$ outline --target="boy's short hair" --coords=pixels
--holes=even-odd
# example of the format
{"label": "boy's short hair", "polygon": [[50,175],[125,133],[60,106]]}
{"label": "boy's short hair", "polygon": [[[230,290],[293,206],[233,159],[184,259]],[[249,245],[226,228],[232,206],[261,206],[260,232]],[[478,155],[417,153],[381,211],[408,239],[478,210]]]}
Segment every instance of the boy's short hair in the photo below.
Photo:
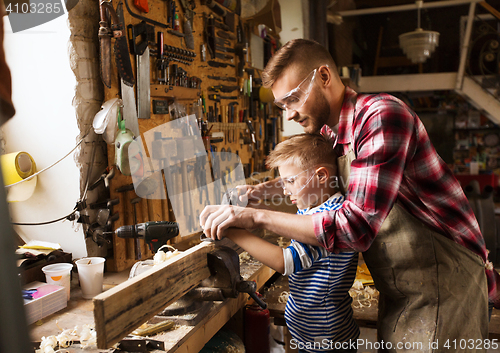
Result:
{"label": "boy's short hair", "polygon": [[336,167],[338,155],[333,148],[332,141],[320,134],[306,134],[306,133],[293,136],[277,145],[270,153],[266,160],[266,164],[268,168],[276,168],[285,164],[291,164],[305,170],[319,166]]}

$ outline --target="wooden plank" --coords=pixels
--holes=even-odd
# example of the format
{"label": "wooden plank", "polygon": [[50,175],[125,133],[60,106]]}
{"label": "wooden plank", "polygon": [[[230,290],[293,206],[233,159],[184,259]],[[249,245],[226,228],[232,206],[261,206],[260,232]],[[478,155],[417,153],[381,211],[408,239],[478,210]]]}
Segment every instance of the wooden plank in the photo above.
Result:
{"label": "wooden plank", "polygon": [[155,268],[129,280],[93,298],[94,308],[94,317],[97,336],[97,346],[101,349],[107,349],[152,317],[170,303],[175,301],[210,275],[207,265],[206,254],[215,247],[212,243],[204,242],[192,248]]}

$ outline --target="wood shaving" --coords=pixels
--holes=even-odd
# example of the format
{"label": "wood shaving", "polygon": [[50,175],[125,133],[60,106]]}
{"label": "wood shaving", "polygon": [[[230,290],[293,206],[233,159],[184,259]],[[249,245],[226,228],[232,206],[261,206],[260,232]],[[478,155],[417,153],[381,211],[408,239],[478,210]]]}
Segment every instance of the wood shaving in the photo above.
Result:
{"label": "wood shaving", "polygon": [[[154,265],[158,265],[170,259],[171,258],[181,254],[181,252],[169,245],[162,245],[156,253],[153,258]],[[166,252],[160,250],[164,248],[169,248],[173,250]]]}
{"label": "wood shaving", "polygon": [[56,336],[49,336],[47,337],[43,336],[41,340],[39,352],[44,353],[55,353],[55,352],[54,348],[57,346],[58,342]]}
{"label": "wood shaving", "polygon": [[[96,346],[96,332],[90,324],[83,325],[82,330],[78,336],[78,325],[73,329],[62,330],[56,320],[56,325],[62,332],[56,336],[42,337],[39,350],[36,350],[36,353],[64,353],[69,351],[63,348],[70,348],[74,341],[80,341],[81,348],[88,348]],[[56,351],[55,351],[56,347],[60,348]]]}
{"label": "wood shaving", "polygon": [[283,247],[281,248],[286,247],[287,242],[283,237],[279,237],[277,240],[277,242],[278,246]]}
{"label": "wood shaving", "polygon": [[68,329],[62,331],[62,333],[56,336],[60,348],[66,348],[71,346],[73,342],[74,334],[74,330]]}
{"label": "wood shaving", "polygon": [[357,280],[355,280],[352,286],[353,289],[359,290],[363,290],[364,286],[361,281]]}
{"label": "wood shaving", "polygon": [[353,298],[353,302],[352,306],[357,309],[364,308],[368,308],[378,303],[378,298],[379,292],[375,289],[369,286],[364,287],[360,281],[355,281],[352,288],[349,291],[350,296]]}
{"label": "wood shaving", "polygon": [[91,325],[86,324],[85,326],[84,324],[80,335],[80,341],[82,348],[86,349],[85,348],[96,345],[96,332],[91,326]]}
{"label": "wood shaving", "polygon": [[239,254],[240,263],[247,261],[249,261],[251,258],[249,254],[247,254],[249,253],[245,251]]}
{"label": "wood shaving", "polygon": [[284,291],[279,295],[278,300],[278,302],[284,304],[282,303],[286,303],[288,299],[290,293],[288,291]]}

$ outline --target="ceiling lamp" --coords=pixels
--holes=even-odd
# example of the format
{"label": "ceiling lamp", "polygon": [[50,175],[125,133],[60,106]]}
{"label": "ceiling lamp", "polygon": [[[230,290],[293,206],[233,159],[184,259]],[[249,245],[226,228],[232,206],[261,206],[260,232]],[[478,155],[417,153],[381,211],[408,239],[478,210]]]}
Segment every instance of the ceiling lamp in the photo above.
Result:
{"label": "ceiling lamp", "polygon": [[409,32],[399,35],[399,41],[400,47],[409,59],[414,63],[423,63],[429,58],[439,44],[439,32],[423,30],[420,26],[420,12],[423,4],[423,0],[417,0],[416,3],[418,11],[418,27],[415,31]]}

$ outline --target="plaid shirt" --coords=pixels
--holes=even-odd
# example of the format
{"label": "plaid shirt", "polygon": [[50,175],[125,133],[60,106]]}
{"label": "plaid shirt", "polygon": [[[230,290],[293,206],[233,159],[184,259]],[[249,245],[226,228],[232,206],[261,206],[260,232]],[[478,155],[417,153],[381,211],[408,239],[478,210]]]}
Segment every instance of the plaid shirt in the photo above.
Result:
{"label": "plaid shirt", "polygon": [[352,147],[357,158],[352,162],[347,196],[343,208],[337,211],[320,213],[313,215],[313,220],[316,236],[321,245],[331,251],[347,248],[362,252],[368,249],[397,199],[403,207],[431,229],[445,236],[479,255],[487,264],[486,269],[490,300],[500,307],[500,276],[487,261],[487,250],[476,219],[460,185],[446,164],[437,154],[420,119],[402,102],[396,98],[386,94],[357,96],[354,91],[347,87],[340,116],[337,135],[326,125],[322,128],[321,133],[333,139],[335,147],[341,156],[349,151],[349,143],[353,141]]}

